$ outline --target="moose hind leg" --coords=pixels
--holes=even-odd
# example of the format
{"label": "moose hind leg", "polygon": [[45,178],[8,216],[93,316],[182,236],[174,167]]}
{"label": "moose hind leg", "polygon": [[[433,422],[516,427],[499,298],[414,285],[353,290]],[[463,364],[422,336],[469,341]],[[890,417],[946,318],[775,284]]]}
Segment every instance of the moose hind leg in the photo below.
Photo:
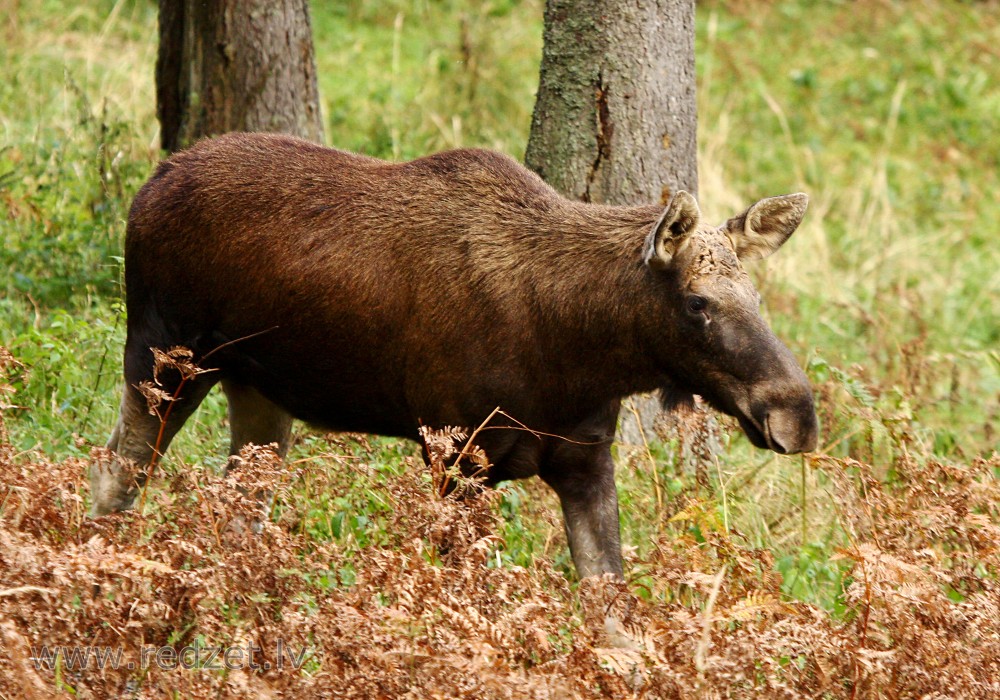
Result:
{"label": "moose hind leg", "polygon": [[[227,397],[231,432],[230,457],[226,467],[226,474],[230,473],[240,462],[235,458],[246,445],[275,445],[278,456],[283,459],[289,447],[292,423],[292,416],[251,386],[224,379],[222,385]],[[253,494],[259,501],[262,510],[261,517],[250,522],[250,529],[258,534],[263,530],[262,521],[267,518],[273,494],[268,491]],[[242,531],[247,525],[241,515],[232,524],[234,531]],[[250,496],[246,489],[239,485],[239,490],[245,495]]]}
{"label": "moose hind leg", "polygon": [[289,413],[265,397],[253,387],[230,380],[223,380],[222,385],[227,398],[231,433],[230,455],[238,455],[241,449],[248,444],[262,445],[277,444],[277,454],[284,459],[291,437],[292,418]]}
{"label": "moose hind leg", "polygon": [[146,400],[133,384],[127,381],[124,390],[118,419],[107,445],[113,454],[109,462],[92,464],[90,475],[92,506],[91,515],[97,516],[130,508],[147,478],[147,471],[153,462],[156,451],[162,456],[180,428],[205,397],[214,382],[201,378],[187,384],[175,400],[161,404],[158,415],[151,414]]}

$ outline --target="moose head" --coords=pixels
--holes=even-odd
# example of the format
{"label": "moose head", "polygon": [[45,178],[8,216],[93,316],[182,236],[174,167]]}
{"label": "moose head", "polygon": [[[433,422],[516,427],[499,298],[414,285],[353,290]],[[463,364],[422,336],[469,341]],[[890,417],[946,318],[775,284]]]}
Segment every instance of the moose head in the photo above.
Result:
{"label": "moose head", "polygon": [[735,416],[753,445],[783,454],[815,450],[818,430],[810,385],[792,354],[771,330],[759,313],[761,299],[742,263],[767,257],[787,241],[802,220],[809,199],[802,193],[762,199],[717,228],[703,223],[696,200],[683,190],[673,197],[647,237],[643,258],[657,284],[664,288],[650,326],[669,336],[661,341],[659,363],[667,369],[671,381],[663,390],[665,404],[687,402],[697,393],[719,411]]}

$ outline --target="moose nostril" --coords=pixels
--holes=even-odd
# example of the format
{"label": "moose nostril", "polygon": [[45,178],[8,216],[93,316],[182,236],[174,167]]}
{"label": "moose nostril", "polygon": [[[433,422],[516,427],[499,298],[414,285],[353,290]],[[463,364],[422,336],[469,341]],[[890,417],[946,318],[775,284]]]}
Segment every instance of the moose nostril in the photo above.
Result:
{"label": "moose nostril", "polygon": [[765,433],[769,448],[780,454],[789,454],[812,451],[816,448],[818,433],[817,421],[810,403],[806,411],[799,407],[769,411],[764,421]]}
{"label": "moose nostril", "polygon": [[766,414],[763,422],[765,435],[771,449],[778,454],[788,454],[787,450],[773,433],[771,427],[771,413]]}

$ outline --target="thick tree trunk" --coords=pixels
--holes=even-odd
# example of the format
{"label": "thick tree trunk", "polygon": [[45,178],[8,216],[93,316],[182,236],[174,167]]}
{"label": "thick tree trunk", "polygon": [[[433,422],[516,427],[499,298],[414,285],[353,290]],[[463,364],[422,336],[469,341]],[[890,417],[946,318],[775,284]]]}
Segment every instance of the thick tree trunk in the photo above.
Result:
{"label": "thick tree trunk", "polygon": [[[567,197],[596,203],[619,204],[664,203],[681,188],[697,195],[695,67],[694,50],[694,0],[547,0],[540,83],[526,156],[526,164]],[[659,411],[658,401],[653,397],[633,398],[622,413],[621,440],[642,445],[642,430],[648,430]]]}
{"label": "thick tree trunk", "polygon": [[544,45],[539,88],[525,162],[564,195],[578,200],[615,204],[634,204],[664,201],[678,188],[697,193],[694,33],[694,0],[550,0],[546,3]]}
{"label": "thick tree trunk", "polygon": [[161,145],[172,153],[200,137],[234,131],[265,131],[289,133],[316,141],[322,140],[322,126],[307,0],[160,0],[160,41],[156,72],[158,117],[161,125]]}

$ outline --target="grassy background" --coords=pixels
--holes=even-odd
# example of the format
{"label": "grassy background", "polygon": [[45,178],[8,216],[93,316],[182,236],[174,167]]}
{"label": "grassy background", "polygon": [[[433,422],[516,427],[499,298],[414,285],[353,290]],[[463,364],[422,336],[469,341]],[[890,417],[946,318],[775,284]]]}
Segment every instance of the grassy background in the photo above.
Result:
{"label": "grassy background", "polygon": [[[818,3],[790,2],[699,3],[697,23],[702,208],[719,221],[760,197],[801,190],[813,197],[805,225],[780,254],[754,269],[772,326],[802,360],[819,390],[824,452],[868,461],[889,481],[898,455],[964,461],[1000,448],[1000,247],[998,243],[1000,144],[993,135],[1000,108],[1000,21],[990,4],[924,3]],[[19,409],[7,414],[12,443],[22,454],[38,450],[54,458],[87,454],[90,445],[103,443],[115,417],[124,329],[120,299],[121,247],[127,206],[159,157],[153,81],[156,33],[156,4],[147,1],[31,2],[0,1],[0,135],[0,339],[29,369],[15,377]],[[487,146],[521,157],[526,143],[541,48],[540,0],[358,1],[315,5],[313,19],[327,142],[385,158],[403,159],[454,146]],[[656,534],[733,526],[755,544],[773,550],[788,594],[837,610],[844,572],[829,556],[847,537],[830,494],[830,475],[811,461],[756,452],[726,421],[718,459],[682,465],[675,439],[655,443],[649,455],[621,455],[623,540],[643,552]],[[386,514],[369,480],[325,494],[304,480],[296,486],[311,505],[302,527],[317,537],[360,548],[379,541]],[[542,555],[569,567],[554,500],[537,482],[508,486],[503,500],[505,560],[520,564]],[[214,393],[179,437],[165,465],[168,473],[191,463],[219,468],[227,445],[222,399]],[[391,473],[413,446],[376,438],[364,450]],[[302,428],[292,459],[311,460],[330,445]]]}

